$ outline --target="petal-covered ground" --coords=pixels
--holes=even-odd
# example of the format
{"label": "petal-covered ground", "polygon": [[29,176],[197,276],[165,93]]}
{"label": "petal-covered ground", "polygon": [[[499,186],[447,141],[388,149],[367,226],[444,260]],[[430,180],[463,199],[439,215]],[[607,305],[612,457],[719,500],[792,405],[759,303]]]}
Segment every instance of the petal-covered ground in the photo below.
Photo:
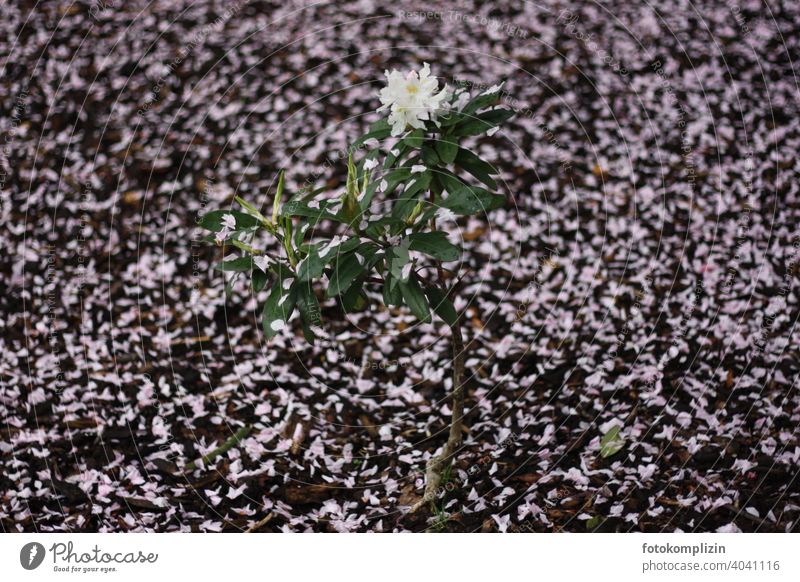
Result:
{"label": "petal-covered ground", "polygon": [[[566,1],[391,5],[364,0],[341,2],[90,1],[4,3],[0,21],[1,113],[0,306],[0,522],[4,531],[306,531],[797,531],[800,527],[798,344],[800,236],[798,82],[800,4],[665,1],[653,4],[614,0],[600,4]],[[268,344],[260,330],[259,303],[241,282],[225,297],[223,275],[210,269],[220,250],[202,244],[195,220],[207,210],[230,207],[234,193],[268,206],[278,168],[287,168],[288,189],[313,183],[343,188],[343,149],[375,119],[384,70],[418,68],[425,61],[444,83],[481,89],[505,80],[501,99],[520,113],[502,131],[475,146],[501,168],[508,205],[490,216],[446,225],[467,252],[459,265],[468,338],[468,436],[433,515],[405,515],[421,493],[424,464],[446,440],[450,353],[446,327],[416,324],[409,312],[383,310],[377,301],[364,313],[343,315],[331,302],[323,305],[326,339],[309,348],[295,322]],[[205,464],[198,459],[225,443],[235,445]],[[616,427],[620,435],[601,449],[601,438]]]}

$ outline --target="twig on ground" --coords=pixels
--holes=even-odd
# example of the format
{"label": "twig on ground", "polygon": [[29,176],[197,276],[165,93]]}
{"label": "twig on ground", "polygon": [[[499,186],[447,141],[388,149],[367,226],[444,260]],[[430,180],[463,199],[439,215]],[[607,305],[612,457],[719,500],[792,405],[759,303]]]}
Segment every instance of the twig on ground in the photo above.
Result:
{"label": "twig on ground", "polygon": [[[228,439],[218,448],[201,457],[201,460],[204,465],[210,462],[219,456],[227,452],[247,436],[252,429],[252,427],[248,425],[241,428],[232,436]],[[183,471],[183,475],[198,468],[197,461],[193,461],[186,465]]]}
{"label": "twig on ground", "polygon": [[252,533],[256,532],[271,521],[275,515],[273,513],[269,513],[266,517],[261,520],[246,530],[245,533]]}

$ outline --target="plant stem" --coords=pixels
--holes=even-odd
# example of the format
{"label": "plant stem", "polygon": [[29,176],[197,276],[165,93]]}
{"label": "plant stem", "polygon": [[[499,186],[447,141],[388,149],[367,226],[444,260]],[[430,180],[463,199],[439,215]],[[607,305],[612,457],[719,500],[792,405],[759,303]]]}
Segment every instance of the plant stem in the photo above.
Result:
{"label": "plant stem", "polygon": [[411,508],[410,512],[414,513],[429,503],[435,500],[436,492],[442,480],[442,476],[445,470],[450,464],[462,443],[462,428],[463,424],[465,391],[464,380],[465,353],[460,318],[451,327],[451,341],[453,353],[453,375],[452,412],[448,440],[440,453],[428,461],[426,468],[425,483],[425,492],[422,499]]}

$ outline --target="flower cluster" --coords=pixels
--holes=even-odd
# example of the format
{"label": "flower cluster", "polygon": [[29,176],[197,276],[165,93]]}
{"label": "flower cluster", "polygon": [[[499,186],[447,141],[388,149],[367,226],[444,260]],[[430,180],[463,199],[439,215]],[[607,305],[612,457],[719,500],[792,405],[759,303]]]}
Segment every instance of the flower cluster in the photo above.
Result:
{"label": "flower cluster", "polygon": [[424,128],[424,121],[436,121],[437,114],[448,94],[447,85],[439,92],[437,77],[430,77],[430,66],[426,62],[419,73],[413,70],[404,75],[396,70],[385,72],[388,85],[379,93],[382,106],[379,111],[389,109],[390,113],[388,121],[392,127],[391,136],[399,136],[409,127],[416,129]]}

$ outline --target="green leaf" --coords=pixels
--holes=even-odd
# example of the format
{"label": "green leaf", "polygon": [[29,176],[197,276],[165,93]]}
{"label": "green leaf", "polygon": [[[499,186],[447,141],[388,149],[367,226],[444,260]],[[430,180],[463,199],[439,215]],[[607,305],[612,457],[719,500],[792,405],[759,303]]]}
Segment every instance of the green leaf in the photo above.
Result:
{"label": "green leaf", "polygon": [[471,186],[464,186],[459,190],[449,193],[447,197],[441,202],[441,206],[463,216],[467,216],[501,208],[505,204],[506,198],[498,194],[494,194],[482,188],[475,188]]}
{"label": "green leaf", "polygon": [[259,269],[254,269],[252,273],[252,277],[251,279],[254,292],[258,293],[265,287],[269,279],[266,273],[265,273]]}
{"label": "green leaf", "polygon": [[468,172],[491,189],[497,189],[497,183],[489,176],[497,174],[497,170],[491,165],[481,159],[473,153],[463,148],[459,148],[458,153],[455,159],[455,164]]}
{"label": "green leaf", "polygon": [[469,185],[448,170],[440,170],[435,175],[435,181],[441,186],[441,190],[445,190],[449,193],[455,192]]}
{"label": "green leaf", "polygon": [[345,256],[336,261],[329,278],[330,279],[327,291],[327,297],[334,297],[346,291],[355,280],[365,269],[354,253]]}
{"label": "green leaf", "polygon": [[253,260],[251,256],[244,256],[234,259],[220,262],[214,267],[218,270],[225,272],[250,272],[253,268]]}
{"label": "green leaf", "polygon": [[289,318],[294,309],[296,298],[295,290],[293,285],[287,289],[284,288],[284,282],[290,280],[278,277],[275,282],[262,310],[262,325],[266,336],[269,340],[274,337],[280,332],[283,327],[279,322],[285,323]]}
{"label": "green leaf", "polygon": [[333,245],[332,241],[325,245],[314,245],[310,248],[309,253],[298,265],[298,279],[301,281],[307,281],[319,278],[322,274],[325,266],[333,261],[338,257],[346,254],[357,248],[361,243],[359,236],[354,236]]}
{"label": "green leaf", "polygon": [[326,262],[319,257],[318,250],[319,249],[313,248],[305,258],[301,260],[297,267],[298,280],[303,282],[318,278],[322,275]]}
{"label": "green leaf", "polygon": [[449,128],[457,124],[462,121],[466,118],[461,112],[453,109],[451,109],[438,119],[442,128]]}
{"label": "green leaf", "polygon": [[315,336],[312,329],[312,325],[318,327],[321,325],[321,310],[317,299],[309,282],[297,282],[297,306],[300,314],[303,333],[305,338],[309,343],[313,344],[315,340]]}
{"label": "green leaf", "polygon": [[344,255],[357,248],[361,245],[361,239],[357,236],[353,236],[337,245],[332,246],[324,253],[326,262],[329,262],[338,255]]}
{"label": "green leaf", "polygon": [[272,216],[272,222],[276,223],[278,219],[280,206],[281,201],[284,187],[284,170],[279,171],[277,190],[273,203]]}
{"label": "green leaf", "polygon": [[347,291],[340,295],[340,302],[345,313],[350,313],[363,310],[367,303],[367,298],[363,291],[363,278],[359,278],[359,280],[352,284]]}
{"label": "green leaf", "polygon": [[397,280],[390,275],[392,274],[387,274],[382,291],[384,303],[388,306],[392,306],[399,307],[403,302],[403,297],[399,286],[396,284]]}
{"label": "green leaf", "polygon": [[419,149],[422,145],[424,140],[424,133],[425,133],[423,129],[415,129],[412,133],[403,139],[404,143],[411,147],[415,149]]}
{"label": "green leaf", "polygon": [[235,196],[234,200],[249,214],[253,216],[259,221],[263,223],[269,222],[267,218],[262,215],[260,211],[251,204],[240,197],[239,196]]}
{"label": "green leaf", "polygon": [[462,136],[468,136],[479,135],[495,127],[500,125],[515,115],[515,112],[508,109],[498,109],[486,112],[475,117],[468,119],[457,125],[453,131]]}
{"label": "green leaf", "polygon": [[458,315],[452,302],[446,297],[442,291],[434,287],[425,287],[425,293],[433,310],[443,321],[449,325],[455,325],[458,319]]}
{"label": "green leaf", "polygon": [[295,273],[286,263],[277,261],[269,264],[269,270],[275,274],[277,279],[281,281],[288,278],[295,278]]}
{"label": "green leaf", "polygon": [[412,234],[407,238],[410,240],[409,249],[427,254],[444,262],[454,261],[458,259],[460,255],[460,251],[458,247],[448,241],[446,232],[441,231],[434,232],[424,232]]}
{"label": "green leaf", "polygon": [[624,438],[620,436],[620,426],[614,426],[602,437],[600,443],[601,447],[600,451],[601,457],[606,458],[610,457],[619,452],[624,447],[625,443]]}
{"label": "green leaf", "polygon": [[293,199],[286,203],[281,210],[281,215],[285,217],[298,216],[307,218],[312,226],[324,219],[330,220],[342,223],[347,223],[346,220],[328,211],[326,207],[338,203],[338,201],[321,201],[318,208],[312,208],[305,202]]}
{"label": "green leaf", "polygon": [[[293,237],[296,248],[300,249],[305,246],[308,247],[314,245],[309,245],[304,243],[305,235],[307,231],[311,228],[311,224],[306,219],[301,217],[297,223],[294,232]],[[308,252],[307,250],[304,252]]]}
{"label": "green leaf", "polygon": [[384,169],[387,170],[396,164],[396,162],[404,157],[404,155],[413,150],[404,141],[400,141],[386,156],[384,163]]}
{"label": "green leaf", "polygon": [[357,253],[364,258],[369,269],[379,260],[380,260],[382,255],[377,255],[380,248],[378,245],[372,242],[363,242],[356,249]]}
{"label": "green leaf", "polygon": [[401,194],[395,203],[392,210],[392,218],[402,221],[408,218],[416,205],[418,200],[419,194],[427,190],[430,185],[432,178],[432,174],[430,170],[412,175],[405,189]]}
{"label": "green leaf", "polygon": [[259,224],[259,219],[249,214],[233,210],[215,210],[204,214],[198,221],[199,226],[213,232],[218,232],[222,230],[222,220],[224,215],[233,215],[236,225],[235,230],[240,230],[254,227]]}
{"label": "green leaf", "polygon": [[451,136],[443,136],[440,140],[436,142],[435,147],[438,154],[443,163],[448,165],[453,163],[458,152],[458,144],[457,139]]}
{"label": "green leaf", "polygon": [[603,520],[601,516],[592,516],[586,523],[586,530],[592,530],[596,528],[601,524]]}
{"label": "green leaf", "polygon": [[371,125],[369,131],[361,137],[355,141],[351,147],[351,150],[355,150],[367,141],[373,138],[378,140],[382,140],[390,136],[391,132],[391,126],[388,121],[388,119],[381,119]]}
{"label": "green leaf", "polygon": [[421,157],[424,164],[429,167],[437,167],[440,163],[439,157],[433,148],[427,146],[423,146],[421,150]]}
{"label": "green leaf", "polygon": [[417,280],[416,275],[412,275],[407,282],[399,281],[398,286],[402,294],[404,301],[414,315],[420,320],[427,323],[431,321],[430,309],[426,298]]}
{"label": "green leaf", "polygon": [[387,258],[389,261],[389,267],[390,273],[393,279],[391,284],[392,288],[397,282],[401,280],[403,267],[410,261],[410,256],[408,250],[409,240],[404,238],[398,246],[394,247],[387,251]]}
{"label": "green leaf", "polygon": [[484,109],[496,103],[500,97],[500,90],[492,93],[481,93],[468,102],[460,112],[465,116],[471,116]]}
{"label": "green leaf", "polygon": [[399,168],[386,173],[382,176],[376,178],[368,187],[360,203],[362,209],[368,208],[380,184],[385,181],[387,186],[383,192],[383,196],[388,196],[396,189],[398,185],[406,181],[411,175],[410,168]]}

